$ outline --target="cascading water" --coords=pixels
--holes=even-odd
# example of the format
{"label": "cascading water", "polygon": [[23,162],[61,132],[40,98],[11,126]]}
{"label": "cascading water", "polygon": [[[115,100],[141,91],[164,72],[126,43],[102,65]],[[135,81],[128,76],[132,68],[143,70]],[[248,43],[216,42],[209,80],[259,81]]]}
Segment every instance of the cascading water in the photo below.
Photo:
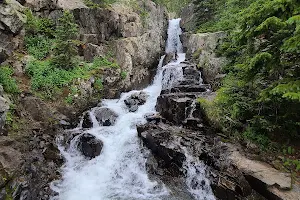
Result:
{"label": "cascading water", "polygon": [[[123,101],[137,91],[132,91],[121,95],[120,99],[106,100],[102,100],[103,107],[109,108],[119,115],[114,126],[99,126],[93,114],[93,110],[89,113],[93,122],[93,128],[83,132],[92,134],[103,142],[103,148],[101,154],[97,157],[91,160],[85,159],[78,151],[76,146],[79,135],[72,139],[68,148],[60,146],[61,152],[65,158],[66,162],[62,170],[62,180],[53,183],[51,188],[59,194],[51,199],[56,200],[143,200],[176,199],[171,196],[169,191],[162,182],[150,180],[147,173],[145,165],[147,158],[147,150],[143,149],[137,136],[136,124],[146,123],[144,116],[150,113],[156,113],[155,107],[157,99],[162,89],[163,85],[172,84],[182,76],[182,70],[179,63],[185,60],[185,54],[182,53],[182,45],[180,39],[181,30],[179,25],[180,19],[170,20],[168,32],[169,37],[167,43],[166,52],[178,53],[178,59],[163,67],[162,65],[164,56],[161,58],[156,75],[152,84],[143,90],[148,96],[145,104],[140,106],[136,112],[129,112]],[[191,192],[196,199],[204,199],[193,194],[198,191],[192,189]],[[214,198],[206,198],[210,200]]]}

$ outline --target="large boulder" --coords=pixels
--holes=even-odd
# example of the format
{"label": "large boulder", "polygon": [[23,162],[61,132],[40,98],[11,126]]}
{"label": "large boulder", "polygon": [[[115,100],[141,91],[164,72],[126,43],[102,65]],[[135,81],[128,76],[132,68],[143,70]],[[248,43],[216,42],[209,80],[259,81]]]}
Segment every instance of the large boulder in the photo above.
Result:
{"label": "large boulder", "polygon": [[93,110],[94,115],[99,123],[100,125],[105,126],[109,126],[114,125],[116,120],[118,116],[115,112],[108,108],[102,107],[100,108],[95,108],[94,112]]}
{"label": "large boulder", "polygon": [[247,180],[253,188],[258,192],[263,195],[268,199],[279,199],[290,200],[299,199],[300,195],[300,190],[299,185],[296,184],[292,185],[292,179],[291,174],[279,171],[274,168],[268,164],[260,161],[252,160],[240,153],[237,149],[232,146],[230,146],[231,153],[229,159],[235,167],[244,173]]}
{"label": "large boulder", "polygon": [[102,150],[103,146],[103,142],[92,135],[87,133],[81,135],[78,140],[78,144],[77,147],[80,152],[86,157],[90,159],[94,158],[97,156],[99,156]]}
{"label": "large boulder", "polygon": [[145,92],[141,91],[142,92],[137,92],[133,94],[124,100],[124,102],[128,108],[130,112],[135,112],[138,108],[138,106],[142,105],[146,102],[147,98],[148,95]]}

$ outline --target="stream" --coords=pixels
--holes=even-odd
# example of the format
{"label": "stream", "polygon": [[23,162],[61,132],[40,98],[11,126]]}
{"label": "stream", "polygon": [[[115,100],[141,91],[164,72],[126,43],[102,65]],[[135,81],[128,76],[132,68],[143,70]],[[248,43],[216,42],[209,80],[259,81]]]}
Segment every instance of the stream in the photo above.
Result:
{"label": "stream", "polygon": [[[166,48],[166,53],[177,53],[176,58],[165,66],[162,66],[163,60],[165,56],[162,57],[157,68],[157,72],[152,84],[142,90],[148,95],[145,104],[139,106],[137,112],[130,112],[123,101],[133,94],[140,91],[136,90],[121,94],[120,99],[111,99],[103,100],[101,107],[108,108],[116,113],[118,117],[114,125],[110,126],[100,126],[93,114],[93,108],[90,113],[93,124],[93,128],[82,131],[93,135],[103,142],[103,148],[101,154],[95,158],[90,160],[86,159],[77,149],[78,136],[73,139],[67,149],[65,146],[59,146],[60,150],[66,161],[62,169],[62,179],[52,183],[52,189],[59,194],[51,199],[56,200],[161,200],[181,199],[172,195],[172,191],[160,180],[149,178],[146,168],[146,164],[147,158],[150,152],[146,148],[142,146],[141,142],[137,135],[136,125],[146,123],[145,115],[153,113],[157,113],[155,107],[162,88],[167,88],[181,79],[182,75],[182,69],[179,64],[185,59],[180,38],[181,31],[180,26],[180,19],[169,20],[168,37]],[[186,184],[192,199],[201,200],[211,200],[215,199],[209,186],[209,182],[205,177],[205,165],[189,156],[186,151],[186,159],[184,167],[186,171]],[[203,181],[208,185],[205,189],[197,186]],[[76,130],[83,129],[79,126]]]}

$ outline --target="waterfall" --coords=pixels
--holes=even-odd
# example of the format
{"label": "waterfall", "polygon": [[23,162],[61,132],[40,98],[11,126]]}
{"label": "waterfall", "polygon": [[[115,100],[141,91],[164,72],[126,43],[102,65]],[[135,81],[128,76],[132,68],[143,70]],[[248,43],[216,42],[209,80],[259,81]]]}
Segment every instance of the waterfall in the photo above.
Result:
{"label": "waterfall", "polygon": [[[150,113],[156,113],[155,107],[157,98],[160,94],[163,85],[172,84],[182,76],[182,69],[179,65],[185,58],[185,54],[182,53],[182,45],[180,39],[181,30],[179,25],[180,19],[170,20],[168,32],[169,37],[167,43],[166,52],[179,53],[176,61],[172,62],[165,66],[163,66],[164,55],[161,59],[158,66],[157,73],[151,85],[142,90],[148,95],[145,104],[140,106],[136,112],[129,112],[125,105],[124,100],[139,91],[132,91],[122,94],[120,99],[102,100],[102,107],[108,108],[115,112],[118,116],[114,125],[110,126],[99,126],[94,115],[93,109],[89,114],[93,122],[93,128],[81,131],[91,134],[102,141],[104,145],[101,154],[92,160],[88,160],[79,153],[76,147],[78,136],[74,137],[67,147],[59,146],[60,150],[66,161],[62,169],[62,179],[52,183],[52,189],[59,194],[51,199],[56,200],[156,200],[165,199],[172,200],[177,198],[173,198],[166,186],[160,181],[155,181],[150,179],[146,171],[147,150],[142,147],[137,136],[136,125],[146,123],[144,116]],[[204,198],[193,195],[200,200]],[[76,131],[80,130],[81,122],[79,127]],[[193,190],[190,191],[193,193],[198,192]]]}
{"label": "waterfall", "polygon": [[180,20],[182,19],[174,19],[169,21],[169,25],[168,32],[167,31],[168,37],[166,47],[166,53],[182,53],[183,51],[182,42],[181,44],[180,36],[182,33],[182,31],[180,25]]}

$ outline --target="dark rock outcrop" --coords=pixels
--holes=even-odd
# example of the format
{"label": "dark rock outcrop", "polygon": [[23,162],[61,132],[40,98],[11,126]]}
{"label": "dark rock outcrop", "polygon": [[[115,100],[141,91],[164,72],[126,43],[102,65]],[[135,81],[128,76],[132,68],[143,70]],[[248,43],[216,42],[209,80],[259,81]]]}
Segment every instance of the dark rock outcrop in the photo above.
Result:
{"label": "dark rock outcrop", "polygon": [[124,102],[128,108],[130,112],[135,112],[138,108],[138,106],[142,105],[146,102],[147,98],[148,95],[145,92],[141,91],[142,92],[138,92],[133,94],[129,97],[124,100]]}
{"label": "dark rock outcrop", "polygon": [[183,165],[186,159],[186,151],[195,158],[199,158],[201,160],[208,166],[207,170],[213,191],[216,197],[220,199],[239,199],[251,195],[252,191],[251,187],[242,173],[228,162],[227,156],[230,155],[229,147],[220,141],[216,140],[213,136],[208,136],[204,135],[200,132],[196,132],[191,130],[168,125],[169,124],[160,123],[156,125],[152,124],[141,125],[137,128],[139,137],[141,138],[145,146],[149,148],[157,161],[158,165],[156,168],[151,167],[152,173],[163,176],[182,177],[185,175]]}
{"label": "dark rock outcrop", "polygon": [[114,124],[118,116],[115,112],[108,108],[97,108],[93,111],[96,118],[100,125],[105,126],[110,126]]}
{"label": "dark rock outcrop", "polygon": [[102,150],[103,146],[103,142],[92,135],[87,133],[85,133],[78,138],[78,145],[77,147],[80,152],[86,157],[89,159],[96,158],[94,157],[99,156]]}
{"label": "dark rock outcrop", "polygon": [[93,127],[93,123],[89,112],[85,112],[83,116],[82,128],[92,128]]}

